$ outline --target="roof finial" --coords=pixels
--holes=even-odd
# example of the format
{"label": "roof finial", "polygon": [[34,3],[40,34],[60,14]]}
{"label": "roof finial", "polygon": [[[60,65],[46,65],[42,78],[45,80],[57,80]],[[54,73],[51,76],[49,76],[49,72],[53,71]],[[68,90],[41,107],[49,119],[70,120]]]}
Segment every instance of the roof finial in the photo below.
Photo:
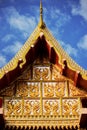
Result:
{"label": "roof finial", "polygon": [[45,25],[43,21],[43,9],[42,4],[42,0],[40,0],[40,19],[39,24],[40,28],[44,28],[45,26]]}
{"label": "roof finial", "polygon": [[40,22],[43,23],[43,9],[42,4],[42,0],[40,0]]}

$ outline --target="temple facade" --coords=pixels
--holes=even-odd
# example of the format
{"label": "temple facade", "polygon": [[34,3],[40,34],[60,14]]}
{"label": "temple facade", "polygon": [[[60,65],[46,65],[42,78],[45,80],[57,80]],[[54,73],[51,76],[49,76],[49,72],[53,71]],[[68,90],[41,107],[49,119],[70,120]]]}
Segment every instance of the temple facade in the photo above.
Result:
{"label": "temple facade", "polygon": [[66,130],[71,129],[75,130],[83,128],[87,128],[86,124],[87,120],[87,98],[86,100],[87,94],[87,71],[82,68],[72,60],[70,56],[66,53],[50,32],[43,21],[43,11],[42,4],[40,1],[40,19],[39,23],[31,35],[20,50],[11,61],[0,70],[0,128],[6,130],[42,130],[40,129],[47,130]]}

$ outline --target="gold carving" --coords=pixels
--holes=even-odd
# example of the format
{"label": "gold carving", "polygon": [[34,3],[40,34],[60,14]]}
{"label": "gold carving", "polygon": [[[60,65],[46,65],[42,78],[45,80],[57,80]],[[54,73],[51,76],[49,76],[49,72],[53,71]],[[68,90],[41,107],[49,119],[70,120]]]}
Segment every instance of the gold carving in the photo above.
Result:
{"label": "gold carving", "polygon": [[57,101],[54,101],[52,105],[52,108],[53,112],[52,112],[54,116],[57,115],[55,116],[59,115],[59,105]]}
{"label": "gold carving", "polygon": [[17,92],[16,93],[17,97],[39,97],[40,93],[39,90],[40,83],[36,82],[31,82],[33,83],[25,81],[23,82],[24,81],[19,81],[18,83]]}
{"label": "gold carving", "polygon": [[72,106],[72,115],[77,116],[79,116],[79,112],[78,103],[76,100]]}
{"label": "gold carving", "polygon": [[63,115],[68,116],[73,115],[74,116],[78,116],[79,115],[79,111],[78,100],[76,99],[64,99],[63,102]]}
{"label": "gold carving", "polygon": [[39,100],[25,100],[24,103],[24,115],[26,116],[33,115],[33,116],[41,114],[40,113],[40,105]]}
{"label": "gold carving", "polygon": [[43,83],[43,93],[44,95],[42,96],[47,97],[59,97],[63,96],[61,97],[65,96],[65,82],[63,81],[59,81],[57,82],[49,82]]}
{"label": "gold carving", "polygon": [[49,67],[34,67],[33,72],[33,78],[36,80],[48,80],[50,75],[49,74]]}
{"label": "gold carving", "polygon": [[17,93],[16,94],[19,98],[20,96],[23,97],[28,97],[28,87],[27,82],[20,81],[22,82],[18,82]]}
{"label": "gold carving", "polygon": [[[25,72],[23,73],[22,77],[19,77],[18,80],[13,88],[16,94],[14,95],[13,99],[10,100],[10,98],[4,98],[5,105],[4,108],[4,113],[6,121],[12,121],[10,120],[16,121],[18,120],[20,125],[21,120],[22,121],[26,124],[26,122],[31,121],[35,121],[42,123],[43,121],[47,124],[46,120],[47,121],[56,125],[56,122],[60,122],[63,123],[62,120],[62,119],[66,121],[65,124],[67,123],[67,119],[71,120],[73,119],[78,120],[79,118],[79,107],[78,98],[71,97],[76,95],[73,93],[75,92],[74,88],[75,88],[72,84],[68,84],[67,79],[64,78],[61,74],[60,70],[58,70],[58,72],[56,67],[52,65],[53,67],[52,73],[51,74],[51,69],[49,63],[48,66],[46,62],[46,64],[42,66],[42,64],[40,65],[35,65],[35,62],[33,66],[32,65],[32,70],[29,70],[30,68]],[[68,92],[70,93],[69,96],[66,96],[67,91]],[[32,78],[32,79],[29,78],[30,74]],[[55,118],[55,122],[54,120]]]}
{"label": "gold carving", "polygon": [[64,78],[61,73],[61,70],[60,69],[53,66],[52,73],[52,80],[64,79]]}
{"label": "gold carving", "polygon": [[71,114],[70,111],[70,104],[66,101],[68,100],[65,100],[63,106],[63,115],[68,116]]}
{"label": "gold carving", "polygon": [[55,95],[56,97],[60,97],[63,96],[61,97],[65,96],[65,82],[58,82],[57,84],[56,82],[55,89]]}
{"label": "gold carving", "polygon": [[33,114],[36,115],[40,115],[40,103],[37,101],[35,101],[33,105]]}
{"label": "gold carving", "polygon": [[44,115],[51,116],[49,115],[54,115],[52,116],[57,115],[55,116],[59,115],[59,101],[57,100],[47,100],[43,102],[44,104],[43,103],[44,108],[43,111]]}
{"label": "gold carving", "polygon": [[25,100],[24,103],[24,116],[27,116],[31,114],[31,108],[32,106],[30,101],[29,100]]}
{"label": "gold carving", "polygon": [[70,96],[86,96],[87,94],[86,92],[77,88],[70,82],[69,83],[69,88]]}
{"label": "gold carving", "polygon": [[50,115],[51,113],[51,109],[50,102],[49,101],[45,101],[44,104],[44,114],[46,115]]}
{"label": "gold carving", "polygon": [[44,96],[47,97],[53,97],[54,95],[54,88],[53,83],[44,83]]}
{"label": "gold carving", "polygon": [[39,90],[40,86],[39,88],[40,84],[41,83],[28,83],[29,89],[29,96],[32,97],[39,97],[40,96],[40,92]]}
{"label": "gold carving", "polygon": [[21,107],[22,103],[21,100],[8,100],[4,103],[7,103],[5,104],[6,106],[5,115],[8,116],[14,116],[21,115],[22,110]]}

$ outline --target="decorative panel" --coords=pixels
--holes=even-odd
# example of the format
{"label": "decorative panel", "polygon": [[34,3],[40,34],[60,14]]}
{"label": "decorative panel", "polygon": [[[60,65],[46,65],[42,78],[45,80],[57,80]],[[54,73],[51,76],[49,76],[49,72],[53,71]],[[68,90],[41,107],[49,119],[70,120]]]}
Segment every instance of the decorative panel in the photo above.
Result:
{"label": "decorative panel", "polygon": [[63,99],[62,104],[62,114],[65,116],[71,116],[69,115],[78,116],[79,114],[79,106],[78,99]]}
{"label": "decorative panel", "polygon": [[57,82],[55,86],[55,97],[60,97],[63,96],[61,97],[65,96],[65,92],[66,88],[65,83],[67,82]]}
{"label": "decorative panel", "polygon": [[50,78],[50,67],[48,67],[46,66],[47,67],[43,66],[39,67],[41,66],[34,66],[33,71],[33,79],[36,80],[49,80]]}
{"label": "decorative panel", "polygon": [[29,97],[34,97],[32,98],[40,97],[40,82],[28,82],[29,92]]}
{"label": "decorative panel", "polygon": [[5,102],[5,116],[15,116],[23,114],[22,113],[22,100],[18,99],[10,99],[12,100],[6,99]]}
{"label": "decorative panel", "polygon": [[61,70],[56,68],[56,67],[53,66],[52,73],[52,80],[64,79],[64,78],[61,73]]}
{"label": "decorative panel", "polygon": [[40,83],[38,82],[31,82],[23,81],[19,81],[17,85],[18,85],[17,88],[16,96],[18,97],[22,96],[20,97],[35,97],[35,98],[40,96]]}
{"label": "decorative panel", "polygon": [[[38,121],[36,122],[43,121],[55,121],[59,121],[63,122],[61,124],[68,119],[69,121],[75,118],[75,119],[79,118],[79,111],[80,105],[79,107],[80,101],[78,97],[78,96],[82,94],[82,92],[75,88],[75,86],[68,80],[64,77],[62,76],[61,71],[58,67],[58,70],[55,66],[48,64],[47,66],[47,61],[43,66],[42,65],[35,65],[35,64],[30,68],[27,69],[20,78],[17,79],[16,83],[13,84],[15,85],[11,87],[6,90],[5,95],[7,96],[9,95],[13,97],[13,99],[10,98],[12,97],[5,97],[4,100],[4,111],[5,119],[8,121],[24,121],[25,123],[28,121],[32,121],[34,123],[33,121]],[[56,122],[55,126],[57,124]],[[69,118],[66,117],[68,116]]]}
{"label": "decorative panel", "polygon": [[24,111],[23,115],[26,116],[30,116],[31,115],[35,116],[36,115],[40,115],[40,101],[38,100],[31,100],[27,99],[25,100],[24,101]]}
{"label": "decorative panel", "polygon": [[48,97],[46,98],[53,97],[58,97],[65,96],[65,90],[66,90],[65,86],[66,88],[65,83],[67,82],[44,82],[42,83],[43,89],[43,97]]}
{"label": "decorative panel", "polygon": [[54,97],[54,89],[55,83],[49,82],[51,83],[47,82],[46,83],[44,82],[42,86],[43,86],[43,96],[49,98],[50,97]]}
{"label": "decorative panel", "polygon": [[48,116],[52,115],[55,116],[56,114],[56,116],[60,114],[60,103],[59,99],[55,100],[43,100],[43,115],[47,115]]}
{"label": "decorative panel", "polygon": [[81,90],[80,90],[73,85],[73,83],[69,82],[69,96],[73,97],[74,96],[87,96],[87,93],[85,91]]}
{"label": "decorative panel", "polygon": [[17,89],[16,96],[18,97],[22,96],[20,97],[28,97],[29,90],[27,82],[21,81],[20,80],[17,84]]}

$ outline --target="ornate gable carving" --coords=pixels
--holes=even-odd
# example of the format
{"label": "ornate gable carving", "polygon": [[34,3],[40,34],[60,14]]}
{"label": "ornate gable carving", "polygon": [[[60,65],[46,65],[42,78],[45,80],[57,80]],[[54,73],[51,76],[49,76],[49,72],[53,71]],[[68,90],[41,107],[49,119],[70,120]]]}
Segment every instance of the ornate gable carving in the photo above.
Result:
{"label": "ornate gable carving", "polygon": [[80,113],[80,102],[79,97],[87,95],[85,91],[80,90],[74,86],[73,82],[63,76],[61,70],[54,65],[48,63],[38,64],[35,63],[25,71],[13,84],[6,89],[1,92],[2,95],[5,96],[4,101],[4,118],[9,122],[7,123],[11,125],[12,123],[11,119],[16,121],[16,119],[19,120],[19,123],[24,120],[27,120],[27,122],[29,118],[32,121],[34,119],[38,121],[38,119],[44,121],[42,120],[47,120],[48,118],[52,121],[56,116],[55,121],[61,120],[59,119],[63,118],[61,119],[67,119],[68,116],[68,119],[72,120],[72,118],[79,121]]}
{"label": "ornate gable carving", "polygon": [[85,91],[75,87],[73,83],[71,82],[69,82],[69,96],[73,97],[74,96],[82,96],[80,97],[84,96],[82,97],[87,96],[87,92],[85,92]]}

